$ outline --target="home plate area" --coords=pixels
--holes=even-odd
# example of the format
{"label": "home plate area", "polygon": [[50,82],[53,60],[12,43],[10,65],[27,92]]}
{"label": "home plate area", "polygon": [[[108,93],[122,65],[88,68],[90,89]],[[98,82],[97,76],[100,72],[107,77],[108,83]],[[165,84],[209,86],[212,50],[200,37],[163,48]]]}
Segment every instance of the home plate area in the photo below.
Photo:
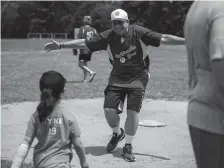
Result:
{"label": "home plate area", "polygon": [[159,122],[155,120],[143,120],[139,122],[139,126],[152,127],[161,127],[166,126],[166,124]]}

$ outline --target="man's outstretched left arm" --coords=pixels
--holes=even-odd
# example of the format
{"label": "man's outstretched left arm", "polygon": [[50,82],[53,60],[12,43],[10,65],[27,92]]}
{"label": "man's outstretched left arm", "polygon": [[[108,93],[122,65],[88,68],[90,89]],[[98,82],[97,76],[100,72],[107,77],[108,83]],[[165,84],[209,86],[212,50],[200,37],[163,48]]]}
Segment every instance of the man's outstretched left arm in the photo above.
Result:
{"label": "man's outstretched left arm", "polygon": [[148,46],[148,45],[156,47],[158,47],[161,45],[159,44],[174,45],[184,45],[185,43],[185,38],[183,38],[168,34],[164,34],[153,31],[147,28],[146,28],[139,26],[135,26],[135,27],[137,31],[140,36],[141,41],[146,45]]}

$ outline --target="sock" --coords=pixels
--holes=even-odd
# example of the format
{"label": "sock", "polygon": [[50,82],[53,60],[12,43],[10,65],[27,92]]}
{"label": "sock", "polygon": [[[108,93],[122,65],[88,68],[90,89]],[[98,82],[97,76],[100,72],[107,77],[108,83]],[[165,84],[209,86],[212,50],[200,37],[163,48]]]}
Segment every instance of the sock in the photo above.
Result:
{"label": "sock", "polygon": [[134,136],[131,136],[126,134],[125,137],[125,144],[131,144],[131,146],[134,138]]}
{"label": "sock", "polygon": [[116,135],[120,135],[121,133],[120,125],[119,125],[116,127],[112,128],[113,132],[116,133],[118,134]]}

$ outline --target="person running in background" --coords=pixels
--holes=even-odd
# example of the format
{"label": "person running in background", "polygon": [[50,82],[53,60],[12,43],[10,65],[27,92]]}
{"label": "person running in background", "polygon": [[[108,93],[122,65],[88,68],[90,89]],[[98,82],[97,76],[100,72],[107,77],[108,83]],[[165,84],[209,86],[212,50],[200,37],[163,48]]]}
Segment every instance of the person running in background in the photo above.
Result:
{"label": "person running in background", "polygon": [[224,2],[208,1],[205,2],[195,1],[190,8],[185,21],[184,32],[188,57],[189,87],[189,96],[187,118],[192,143],[197,165],[198,168],[224,168]]}
{"label": "person running in background", "polygon": [[[79,64],[78,62],[79,67],[83,70],[83,75],[84,73],[83,80],[81,81],[86,82],[92,82],[96,74],[97,73],[89,69],[87,64],[90,60],[91,62],[92,52],[88,49],[80,49],[79,58]],[[95,29],[89,25],[91,25],[91,17],[89,16],[84,16],[83,22],[84,26],[80,27],[78,35],[78,39],[82,39],[85,38],[90,39],[97,33]],[[90,77],[87,81],[87,76],[88,72],[90,75]],[[73,50],[74,52],[74,49]]]}
{"label": "person running in background", "polygon": [[81,167],[84,168],[89,168],[88,162],[87,162],[85,154],[85,150],[80,136],[81,134],[79,126],[75,117],[63,104],[60,100],[66,83],[66,79],[58,72],[54,71],[47,71],[41,76],[39,83],[39,87],[41,92],[40,101],[39,105],[37,107],[36,112],[32,114],[29,120],[27,128],[24,139],[21,144],[20,144],[16,155],[12,162],[11,168],[20,168],[23,162],[26,157],[35,137],[38,141],[34,148],[33,157],[33,163],[35,168],[71,168],[70,164],[73,156],[72,148],[72,144],[79,158]]}

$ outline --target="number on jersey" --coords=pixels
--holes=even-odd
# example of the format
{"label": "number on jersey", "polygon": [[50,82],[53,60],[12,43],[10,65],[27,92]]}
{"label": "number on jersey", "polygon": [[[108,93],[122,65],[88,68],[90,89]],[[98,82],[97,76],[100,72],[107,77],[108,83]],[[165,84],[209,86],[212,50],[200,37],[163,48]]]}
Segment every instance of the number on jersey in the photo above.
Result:
{"label": "number on jersey", "polygon": [[94,32],[93,31],[89,31],[88,33],[87,31],[87,40],[91,40],[94,34]]}
{"label": "number on jersey", "polygon": [[56,127],[51,127],[53,128],[49,128],[49,135],[56,135],[57,131]]}

